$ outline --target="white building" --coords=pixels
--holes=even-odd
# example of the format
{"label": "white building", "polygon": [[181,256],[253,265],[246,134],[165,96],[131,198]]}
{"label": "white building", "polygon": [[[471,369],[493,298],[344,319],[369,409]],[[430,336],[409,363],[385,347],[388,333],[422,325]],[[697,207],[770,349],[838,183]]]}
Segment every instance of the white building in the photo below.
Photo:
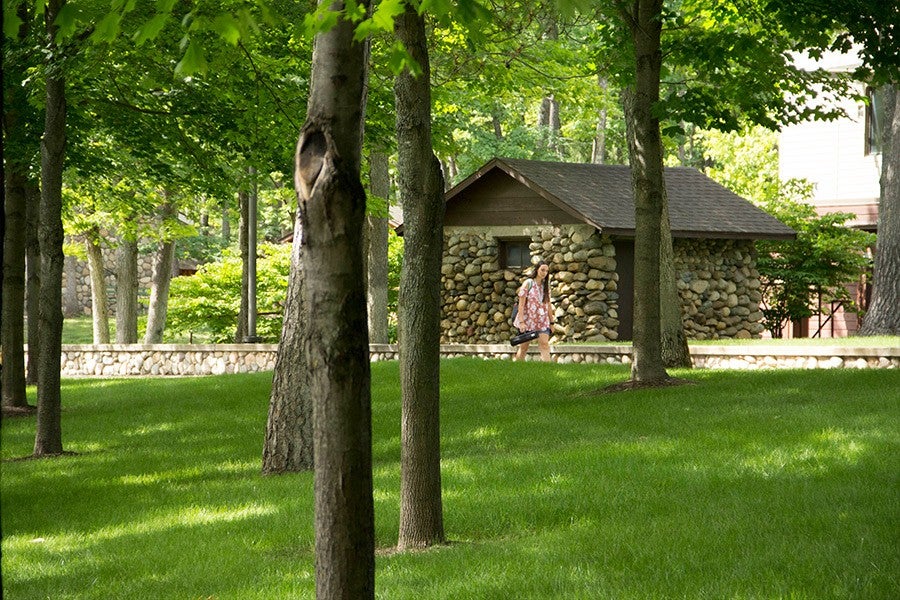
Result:
{"label": "white building", "polygon": [[[851,97],[837,100],[837,105],[843,108],[846,116],[833,121],[810,121],[782,128],[779,144],[779,169],[781,179],[804,179],[814,184],[814,195],[812,201],[820,213],[843,212],[853,213],[857,217],[848,224],[869,231],[876,231],[880,190],[881,157],[879,149],[879,137],[876,133],[877,117],[871,105]],[[856,315],[834,306],[834,314],[830,319],[828,313],[815,318],[793,333],[798,336],[842,337],[855,332],[858,327]],[[815,62],[805,57],[797,57],[797,64],[802,67],[822,67],[833,72],[851,72],[861,63],[855,54],[826,53],[821,60]],[[857,286],[857,301],[866,306],[866,286]],[[872,96],[872,91],[861,82],[855,86],[858,94]],[[825,307],[829,313],[832,307]]]}

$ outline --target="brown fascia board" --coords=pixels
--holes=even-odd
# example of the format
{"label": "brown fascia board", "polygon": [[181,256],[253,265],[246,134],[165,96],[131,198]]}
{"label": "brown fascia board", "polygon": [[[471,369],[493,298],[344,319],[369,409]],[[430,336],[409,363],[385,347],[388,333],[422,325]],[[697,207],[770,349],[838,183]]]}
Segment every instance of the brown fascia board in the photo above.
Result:
{"label": "brown fascia board", "polygon": [[782,234],[776,233],[748,232],[725,232],[691,231],[679,230],[671,232],[672,236],[676,238],[705,239],[735,239],[758,240],[793,240],[797,237],[796,233],[786,233]]}

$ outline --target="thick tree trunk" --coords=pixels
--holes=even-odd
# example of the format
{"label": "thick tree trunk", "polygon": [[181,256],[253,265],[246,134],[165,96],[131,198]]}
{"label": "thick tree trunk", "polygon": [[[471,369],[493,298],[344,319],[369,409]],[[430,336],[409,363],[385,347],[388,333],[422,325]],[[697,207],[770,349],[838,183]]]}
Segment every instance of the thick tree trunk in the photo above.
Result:
{"label": "thick tree trunk", "polygon": [[[333,29],[316,35],[307,118],[297,144],[295,178],[303,227],[303,298],[311,315],[305,335],[311,394],[314,406],[315,521],[316,539],[316,597],[320,599],[374,599],[374,515],[373,510],[370,372],[362,243],[366,198],[359,176],[364,116],[368,43],[354,42],[354,24],[341,18]],[[369,1],[365,0],[360,4],[368,11]]]}
{"label": "thick tree trunk", "polygon": [[[147,326],[144,340],[144,344],[155,344],[162,343],[163,335],[167,313],[168,298],[174,262],[175,244],[174,240],[163,240],[159,242],[153,268]],[[160,216],[163,221],[175,215],[175,208],[168,203],[160,208]]]}
{"label": "thick tree trunk", "polygon": [[116,343],[123,344],[138,343],[138,269],[137,265],[138,253],[137,241],[122,239],[117,249],[116,262]]}
{"label": "thick tree trunk", "polygon": [[662,59],[660,39],[662,0],[635,0],[634,5],[635,14],[623,14],[630,26],[635,50],[636,78],[634,88],[624,92],[626,118],[629,129],[629,151],[635,199],[635,243],[634,314],[632,379],[636,382],[654,384],[668,379],[661,354],[660,269],[663,212],[665,193],[663,174],[663,151],[659,122],[652,112],[653,105],[659,100],[660,74]]}
{"label": "thick tree trunk", "polygon": [[262,473],[267,474],[307,471],[313,469],[313,412],[308,375],[308,365],[304,345],[305,331],[309,318],[303,298],[302,224],[298,213],[295,219],[290,275],[284,312],[283,326],[274,371],[263,452]]}
{"label": "thick tree trunk", "polygon": [[689,368],[693,366],[682,317],[682,302],[678,291],[674,259],[674,250],[669,218],[667,194],[663,187],[663,206],[661,222],[660,290],[661,332],[661,353],[664,366],[671,368]]}
{"label": "thick tree trunk", "polygon": [[40,246],[38,233],[40,208],[40,189],[36,182],[29,181],[26,190],[26,307],[28,318],[28,352],[26,374],[26,385],[37,385],[38,359],[40,354],[39,317],[40,280],[41,274]]}
{"label": "thick tree trunk", "polygon": [[48,55],[51,62],[46,81],[46,102],[45,127],[41,143],[41,187],[40,232],[41,264],[40,319],[39,330],[41,351],[38,365],[37,413],[34,457],[62,454],[60,366],[63,317],[61,309],[62,274],[64,262],[63,247],[64,235],[62,221],[62,176],[64,167],[66,140],[66,100],[63,70],[55,40],[57,28],[54,22],[64,4],[64,0],[49,0],[45,10]]}
{"label": "thick tree trunk", "polygon": [[99,236],[99,231],[92,231],[87,235],[86,247],[91,283],[92,313],[93,339],[94,344],[108,344],[110,340],[109,313],[106,284],[105,271],[101,247],[96,240]]}
{"label": "thick tree trunk", "polygon": [[23,170],[24,166],[10,162],[4,174],[4,204],[2,296],[2,321],[0,325],[0,346],[3,354],[2,373],[2,408],[23,408],[28,406],[26,395],[24,342],[25,274],[26,187],[27,178]]}
{"label": "thick tree trunk", "polygon": [[444,541],[441,490],[439,410],[440,402],[440,272],[443,243],[443,178],[439,162],[432,152],[430,72],[424,20],[410,5],[395,23],[395,33],[423,70],[418,78],[406,71],[397,76],[395,84],[400,192],[404,215],[405,243],[399,302],[399,325],[402,408],[401,439],[401,481],[399,549],[427,547]]}
{"label": "thick tree trunk", "polygon": [[[388,217],[367,215],[366,224],[367,256],[367,273],[368,277],[367,298],[370,343],[388,343]],[[390,181],[387,155],[383,152],[373,152],[370,156],[370,188],[373,195],[388,202],[390,194]]]}
{"label": "thick tree trunk", "polygon": [[[2,406],[21,408],[28,407],[25,392],[26,383],[36,384],[37,372],[35,361],[39,353],[37,304],[40,291],[33,286],[40,278],[33,273],[40,267],[37,228],[40,201],[38,184],[29,174],[36,162],[40,147],[39,119],[28,101],[26,88],[23,83],[31,66],[27,58],[34,54],[26,51],[32,21],[31,3],[19,0],[14,8],[21,21],[16,37],[5,39],[3,67],[3,156],[4,176],[3,279],[0,294],[2,309],[0,343],[3,354]],[[28,317],[28,337],[29,349],[27,370],[25,364],[24,347],[26,305]]]}
{"label": "thick tree trunk", "polygon": [[237,319],[234,343],[243,343],[248,333],[247,326],[249,283],[249,248],[248,244],[249,236],[248,228],[249,224],[249,193],[241,190],[238,195],[240,213],[239,232],[239,245],[241,257],[242,272],[241,277],[241,294],[239,311]]}
{"label": "thick tree trunk", "polygon": [[886,95],[886,124],[883,135],[882,156],[881,193],[871,302],[860,330],[860,335],[900,335],[900,267],[900,83],[894,83]]}

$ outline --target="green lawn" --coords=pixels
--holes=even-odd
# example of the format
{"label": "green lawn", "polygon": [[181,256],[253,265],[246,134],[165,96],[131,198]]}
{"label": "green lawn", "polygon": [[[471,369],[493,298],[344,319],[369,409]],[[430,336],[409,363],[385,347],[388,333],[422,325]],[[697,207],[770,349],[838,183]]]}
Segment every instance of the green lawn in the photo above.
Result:
{"label": "green lawn", "polygon": [[[93,344],[93,326],[91,316],[66,318],[63,323],[62,344]],[[165,331],[164,336],[164,343],[206,343],[209,338],[208,332],[196,332],[192,334],[180,334],[174,335]],[[139,342],[142,342],[146,326],[146,316],[140,316],[138,326]],[[110,342],[115,343],[116,328],[114,317],[110,322]]]}
{"label": "green lawn", "polygon": [[[373,364],[374,471],[377,544],[377,596],[386,599],[772,599],[895,599],[900,597],[900,371],[868,370],[732,372],[676,372],[697,385],[601,395],[593,392],[627,377],[624,367],[452,359],[442,362],[442,435],[445,526],[452,544],[425,552],[392,554],[398,528],[400,405],[397,362]],[[16,460],[32,451],[34,418],[8,419],[2,425],[2,575],[4,599],[313,598],[312,474],[261,477],[259,471],[271,373],[183,379],[64,380],[63,432],[66,448],[78,455],[42,460]]]}

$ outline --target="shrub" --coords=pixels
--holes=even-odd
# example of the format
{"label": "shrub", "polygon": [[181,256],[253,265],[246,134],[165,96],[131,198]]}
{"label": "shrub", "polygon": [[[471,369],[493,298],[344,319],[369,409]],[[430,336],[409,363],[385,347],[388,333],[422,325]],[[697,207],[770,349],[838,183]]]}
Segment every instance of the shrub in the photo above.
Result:
{"label": "shrub", "polygon": [[[172,280],[167,323],[168,333],[204,332],[208,334],[212,343],[233,341],[240,307],[242,266],[240,256],[231,251],[226,251],[221,259],[201,266],[195,275],[178,277]],[[257,272],[257,335],[265,342],[277,342],[280,335],[290,267],[291,245],[261,244],[258,249]]]}

